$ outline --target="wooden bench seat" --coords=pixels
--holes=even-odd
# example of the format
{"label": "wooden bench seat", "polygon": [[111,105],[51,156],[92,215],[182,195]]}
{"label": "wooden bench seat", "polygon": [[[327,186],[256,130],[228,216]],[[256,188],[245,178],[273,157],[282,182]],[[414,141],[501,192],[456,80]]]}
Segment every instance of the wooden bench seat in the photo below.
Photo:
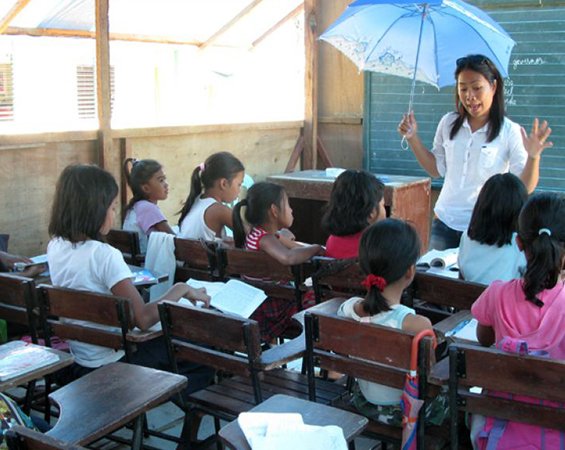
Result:
{"label": "wooden bench seat", "polygon": [[[319,386],[320,382],[314,377],[314,367],[335,371],[351,376],[398,389],[402,389],[410,370],[413,335],[403,331],[366,323],[362,323],[349,319],[314,311],[306,311],[305,316],[307,353],[306,359],[309,382],[310,401],[317,401],[320,395]],[[427,337],[419,341],[417,370],[420,379],[419,394],[421,399],[427,400],[428,391],[427,376],[430,367],[431,339]],[[400,443],[401,428],[384,424],[370,419],[365,433],[383,442]],[[418,421],[418,448],[424,449],[424,438],[425,434],[423,414],[420,414]],[[332,404],[354,412],[349,402],[343,400]]]}
{"label": "wooden bench seat", "polygon": [[[176,367],[177,361],[186,360],[213,367],[225,374],[221,381],[202,390],[189,394],[183,406],[186,414],[182,437],[183,442],[189,439],[194,413],[200,410],[215,417],[216,434],[219,430],[219,419],[233,420],[242,412],[247,411],[275,394],[284,394],[305,399],[308,397],[308,380],[304,375],[279,368],[292,358],[299,358],[302,354],[303,342],[290,341],[262,353],[259,332],[259,324],[255,321],[200,308],[195,308],[165,301],[158,306],[172,366]],[[324,402],[329,403],[344,393],[344,388],[329,382],[321,382],[321,398]],[[281,359],[276,362],[274,355]],[[290,350],[287,355],[285,349]]]}
{"label": "wooden bench seat", "polygon": [[17,425],[9,429],[6,435],[8,447],[9,450],[86,450],[82,447],[66,443],[46,435],[38,431]]}

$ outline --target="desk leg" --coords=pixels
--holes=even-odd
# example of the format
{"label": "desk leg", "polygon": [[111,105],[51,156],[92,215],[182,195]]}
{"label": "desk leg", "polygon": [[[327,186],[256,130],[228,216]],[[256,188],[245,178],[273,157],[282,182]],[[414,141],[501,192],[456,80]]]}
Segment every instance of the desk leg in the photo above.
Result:
{"label": "desk leg", "polygon": [[133,432],[132,443],[132,450],[141,450],[142,446],[143,436],[143,426],[145,418],[145,414],[140,414],[135,420]]}

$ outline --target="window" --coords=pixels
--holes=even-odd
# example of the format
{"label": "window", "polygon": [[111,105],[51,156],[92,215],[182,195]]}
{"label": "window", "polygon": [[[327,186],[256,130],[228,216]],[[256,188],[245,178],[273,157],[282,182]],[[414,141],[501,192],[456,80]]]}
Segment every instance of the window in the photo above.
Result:
{"label": "window", "polygon": [[0,121],[12,121],[14,118],[13,71],[13,65],[12,67],[11,56],[8,60],[0,61]]}
{"label": "window", "polygon": [[[78,65],[76,70],[77,82],[77,113],[79,119],[94,119],[97,117],[96,78],[95,67],[92,65]],[[111,108],[113,108],[114,98],[114,67],[111,65],[110,72],[111,96]]]}

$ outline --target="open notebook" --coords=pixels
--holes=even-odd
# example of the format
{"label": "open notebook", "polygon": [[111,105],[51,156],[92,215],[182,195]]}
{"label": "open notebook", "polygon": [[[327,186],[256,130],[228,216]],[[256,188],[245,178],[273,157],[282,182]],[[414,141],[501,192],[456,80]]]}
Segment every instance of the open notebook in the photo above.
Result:
{"label": "open notebook", "polygon": [[212,282],[190,279],[186,283],[194,288],[199,288],[204,287],[211,298],[210,305],[215,308],[223,312],[237,315],[248,319],[252,313],[260,306],[267,297],[265,292],[244,282],[233,279],[226,282]]}

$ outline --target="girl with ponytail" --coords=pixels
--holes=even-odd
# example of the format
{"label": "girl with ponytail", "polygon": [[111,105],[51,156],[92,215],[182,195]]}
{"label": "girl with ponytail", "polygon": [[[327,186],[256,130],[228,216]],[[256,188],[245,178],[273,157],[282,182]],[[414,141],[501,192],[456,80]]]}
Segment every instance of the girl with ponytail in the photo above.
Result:
{"label": "girl with ponytail", "polygon": [[158,201],[167,200],[169,186],[162,166],[158,161],[150,159],[138,160],[129,157],[124,163],[124,173],[128,184],[132,192],[133,196],[127,207],[122,229],[137,232],[140,239],[140,249],[143,254],[146,250],[149,234],[153,231],[157,231],[174,234],[165,217],[157,205]]}
{"label": "girl with ponytail", "polygon": [[541,193],[533,196],[527,201],[519,216],[518,225],[519,230],[517,240],[518,245],[525,253],[527,266],[522,278],[506,282],[496,281],[491,284],[472,306],[472,313],[479,323],[477,330],[477,336],[481,344],[489,346],[505,337],[526,340],[529,350],[544,350],[554,359],[565,359],[565,287],[564,283],[565,239],[565,195],[555,193]]}
{"label": "girl with ponytail", "polygon": [[[425,329],[431,329],[432,325],[428,318],[416,314],[414,310],[400,303],[402,292],[411,284],[416,270],[415,266],[420,254],[420,240],[414,228],[405,222],[395,219],[385,219],[372,225],[363,233],[359,248],[359,261],[361,269],[367,276],[363,283],[367,290],[366,298],[354,297],[343,303],[338,311],[338,315],[360,321],[389,327],[413,333],[417,333]],[[401,426],[402,412],[400,406],[401,390],[388,387],[359,379],[353,398],[354,404],[360,412],[367,416],[388,424]]]}
{"label": "girl with ponytail", "polygon": [[[296,242],[291,234],[287,229],[292,225],[293,217],[286,192],[281,186],[267,182],[261,182],[253,185],[248,191],[247,198],[236,205],[233,211],[234,238],[236,247],[243,248],[253,251],[263,251],[284,265],[294,265],[302,263],[308,260],[312,257],[323,253],[323,247],[316,244],[309,245]],[[262,341],[271,342],[281,335],[291,322],[292,315],[298,312],[295,302],[270,297],[254,312],[251,318],[259,322]],[[250,228],[247,234],[241,216],[241,207],[245,207],[245,219]]]}
{"label": "girl with ponytail", "polygon": [[243,181],[245,168],[241,162],[229,152],[219,152],[213,154],[195,168],[192,173],[190,193],[181,210],[178,224],[180,229],[179,236],[183,238],[212,240],[225,237],[225,227],[232,228],[232,212],[230,208],[222,203],[231,203],[238,197]]}

